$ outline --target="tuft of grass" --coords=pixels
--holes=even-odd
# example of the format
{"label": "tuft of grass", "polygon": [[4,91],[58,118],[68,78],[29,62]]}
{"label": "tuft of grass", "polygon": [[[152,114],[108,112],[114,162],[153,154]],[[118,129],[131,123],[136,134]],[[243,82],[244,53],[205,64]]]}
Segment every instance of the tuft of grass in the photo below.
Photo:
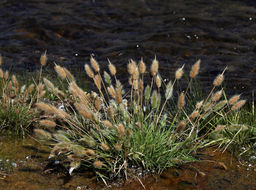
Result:
{"label": "tuft of grass", "polygon": [[[209,136],[210,138],[210,143],[218,145],[223,151],[227,150],[231,152],[239,159],[243,158],[243,160],[248,160],[255,163],[255,159],[256,153],[255,155],[256,145],[256,119],[254,102],[252,102],[248,108],[242,108],[238,111],[233,111],[229,114],[219,113],[222,115],[214,122],[218,123],[217,127],[213,130]],[[245,102],[239,101],[240,95],[236,95],[229,99],[231,110],[235,108],[237,109]]]}
{"label": "tuft of grass", "polygon": [[[145,171],[161,173],[165,168],[184,162],[193,160],[192,156],[203,143],[215,126],[210,123],[216,119],[220,112],[229,113],[231,109],[227,101],[222,99],[223,93],[221,86],[224,79],[224,71],[214,79],[212,89],[208,95],[193,105],[186,104],[192,102],[190,93],[192,84],[199,72],[201,60],[198,60],[191,68],[189,81],[185,91],[178,91],[177,81],[182,79],[184,65],[175,72],[174,80],[165,85],[158,71],[159,65],[158,59],[154,58],[150,68],[151,80],[150,84],[145,84],[146,73],[146,65],[142,59],[138,64],[133,60],[129,60],[128,67],[130,89],[124,89],[116,75],[116,67],[108,60],[110,73],[101,70],[98,62],[91,56],[91,66],[85,63],[85,70],[87,74],[93,81],[99,92],[86,92],[78,86],[73,77],[68,76],[66,69],[56,64],[55,69],[62,80],[67,82],[69,90],[61,91],[51,83],[48,79],[44,78],[44,83],[50,92],[55,95],[64,106],[60,109],[52,105],[41,102],[37,103],[37,108],[45,112],[45,117],[56,122],[46,129],[35,129],[36,134],[53,145],[49,158],[56,157],[69,162],[69,174],[80,167],[90,168],[93,172],[106,183],[106,179],[112,179],[118,177],[123,177],[127,178],[135,174],[136,168],[141,168]],[[41,122],[45,127],[45,120]]]}

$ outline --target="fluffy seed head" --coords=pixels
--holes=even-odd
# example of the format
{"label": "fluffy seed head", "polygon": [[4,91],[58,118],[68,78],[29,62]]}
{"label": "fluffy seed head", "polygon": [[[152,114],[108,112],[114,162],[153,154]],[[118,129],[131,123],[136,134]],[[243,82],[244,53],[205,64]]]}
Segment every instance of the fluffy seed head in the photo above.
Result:
{"label": "fluffy seed head", "polygon": [[94,73],[88,64],[84,64],[86,65],[84,67],[87,74],[90,78],[94,78]]}
{"label": "fluffy seed head", "polygon": [[111,86],[107,87],[108,92],[111,96],[113,98],[117,97],[116,96],[116,92],[112,84]]}
{"label": "fluffy seed head", "polygon": [[239,100],[241,101],[237,101],[231,108],[232,112],[233,111],[240,109],[246,102],[246,100]]}
{"label": "fluffy seed head", "polygon": [[7,70],[4,75],[5,80],[7,80],[9,76],[9,72]]}
{"label": "fluffy seed head", "polygon": [[83,117],[90,120],[93,120],[94,116],[93,118],[93,113],[89,110],[86,108],[82,108],[82,106],[77,103],[74,104],[76,108]]}
{"label": "fluffy seed head", "polygon": [[182,79],[180,78],[183,76],[184,70],[183,72],[184,64],[182,67],[176,70],[175,75],[176,80]]}
{"label": "fluffy seed head", "polygon": [[91,56],[90,60],[91,64],[91,65],[96,72],[99,72],[100,70],[100,68],[98,62]]}
{"label": "fluffy seed head", "polygon": [[202,106],[204,101],[202,100],[199,102],[197,102],[196,107],[196,109],[200,109]]}
{"label": "fluffy seed head", "polygon": [[144,87],[144,83],[142,79],[140,79],[139,82],[139,89],[140,93],[143,93]]}
{"label": "fluffy seed head", "polygon": [[155,76],[158,72],[159,63],[157,59],[156,60],[156,56],[152,62],[151,68],[151,72],[152,76]]}
{"label": "fluffy seed head", "polygon": [[29,85],[27,92],[28,90],[29,95],[34,89],[35,85],[34,84],[30,84],[30,87]]}
{"label": "fluffy seed head", "polygon": [[2,69],[0,67],[0,78],[4,78],[4,74]]}
{"label": "fluffy seed head", "polygon": [[128,70],[128,72],[130,75],[134,75],[133,74],[137,65],[136,64],[132,59],[128,64],[127,66]]}
{"label": "fluffy seed head", "polygon": [[114,119],[114,110],[112,106],[109,106],[107,110],[109,118],[110,117],[113,121]]}
{"label": "fluffy seed head", "polygon": [[101,101],[99,97],[97,97],[95,101],[95,107],[97,111],[100,111],[101,107]]}
{"label": "fluffy seed head", "polygon": [[63,80],[65,79],[67,75],[66,74],[65,70],[60,66],[56,64],[55,65],[55,70],[60,78]]}
{"label": "fluffy seed head", "polygon": [[45,53],[42,54],[40,58],[40,62],[41,66],[45,66],[47,62],[47,59],[46,50]]}
{"label": "fluffy seed head", "polygon": [[117,104],[120,105],[118,104],[122,103],[122,95],[121,90],[117,89],[116,88],[116,92],[115,95],[116,93],[115,99]]}
{"label": "fluffy seed head", "polygon": [[120,123],[118,126],[118,129],[121,137],[123,137],[125,134],[125,129],[123,125],[123,124]]}
{"label": "fluffy seed head", "polygon": [[102,142],[101,146],[103,150],[108,151],[110,150],[109,146],[107,144],[103,143]]}
{"label": "fluffy seed head", "polygon": [[177,133],[179,133],[183,131],[186,125],[186,122],[184,121],[180,121],[177,127],[176,132]]}
{"label": "fluffy seed head", "polygon": [[196,110],[194,110],[190,115],[189,117],[191,120],[199,116],[199,112]]}
{"label": "fluffy seed head", "polygon": [[115,145],[114,146],[115,150],[120,151],[122,150],[122,145],[121,144],[117,144]]}
{"label": "fluffy seed head", "polygon": [[226,126],[224,125],[218,125],[215,129],[214,131],[217,131],[215,132],[220,131],[226,128]]}
{"label": "fluffy seed head", "polygon": [[44,119],[45,120],[41,120],[39,121],[40,125],[47,127],[55,127],[56,125],[56,123],[55,122],[50,120]]}
{"label": "fluffy seed head", "polygon": [[137,80],[133,80],[133,88],[134,90],[138,90],[138,80],[136,79]]}
{"label": "fluffy seed head", "polygon": [[138,80],[139,78],[139,70],[137,66],[136,65],[132,76],[133,79]]}
{"label": "fluffy seed head", "polygon": [[63,69],[67,77],[70,81],[75,81],[75,79],[73,75],[71,74],[69,70],[64,67],[63,68]]}
{"label": "fluffy seed head", "polygon": [[236,95],[232,96],[229,100],[228,103],[231,105],[235,104],[240,98],[240,95]]}
{"label": "fluffy seed head", "polygon": [[216,87],[221,85],[224,79],[224,75],[223,74],[220,74],[214,79],[213,84],[215,87]]}
{"label": "fluffy seed head", "polygon": [[94,165],[95,168],[100,169],[102,168],[103,164],[101,161],[94,161],[93,165]]}
{"label": "fluffy seed head", "polygon": [[213,96],[212,99],[213,102],[216,102],[221,98],[222,94],[222,90],[217,91]]}
{"label": "fluffy seed head", "polygon": [[46,112],[47,113],[52,113],[52,107],[49,105],[45,103],[41,102],[37,103],[36,102],[36,107],[41,110]]}
{"label": "fluffy seed head", "polygon": [[90,149],[88,149],[86,150],[87,154],[87,155],[91,156],[95,156],[96,155],[94,150]]}
{"label": "fluffy seed head", "polygon": [[146,66],[142,58],[141,59],[139,63],[139,70],[141,74],[144,74],[146,71]]}
{"label": "fluffy seed head", "polygon": [[161,80],[159,75],[157,74],[156,78],[156,82],[157,88],[160,88],[161,86]]}
{"label": "fluffy seed head", "polygon": [[97,74],[96,76],[95,74],[94,81],[94,82],[98,89],[101,90],[101,78],[99,74]]}
{"label": "fluffy seed head", "polygon": [[179,97],[178,102],[178,109],[180,110],[184,107],[185,103],[185,97],[184,92],[182,92]]}
{"label": "fluffy seed head", "polygon": [[109,61],[111,60],[108,60],[109,64],[108,67],[110,72],[112,76],[115,76],[116,74],[116,67]]}
{"label": "fluffy seed head", "polygon": [[108,120],[106,120],[102,121],[103,124],[108,127],[111,128],[113,127],[112,123]]}
{"label": "fluffy seed head", "polygon": [[200,59],[197,61],[196,62],[192,67],[190,73],[190,78],[194,78],[198,75],[200,67],[201,60]]}
{"label": "fluffy seed head", "polygon": [[38,129],[34,129],[34,133],[37,134],[35,135],[43,139],[51,139],[52,137],[50,133],[45,131],[46,130]]}

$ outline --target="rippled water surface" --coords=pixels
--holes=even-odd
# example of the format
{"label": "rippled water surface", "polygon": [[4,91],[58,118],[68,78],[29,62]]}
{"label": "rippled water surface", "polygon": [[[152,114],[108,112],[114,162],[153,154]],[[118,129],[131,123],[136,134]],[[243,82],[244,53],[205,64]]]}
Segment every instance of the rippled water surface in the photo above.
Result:
{"label": "rippled water surface", "polygon": [[227,84],[230,88],[236,86],[238,92],[243,92],[248,95],[255,89],[256,77],[255,73],[256,63],[255,48],[256,28],[256,1],[236,1],[227,0],[223,1],[211,0],[207,1],[197,0],[172,1],[168,0],[132,0],[128,1],[120,0],[106,0],[102,1],[94,0],[77,0],[73,1],[65,0],[24,0],[20,1],[14,0],[0,0],[0,51],[4,58],[5,63],[4,67],[20,73],[37,73],[39,69],[38,61],[41,53],[47,50],[50,62],[45,71],[51,72],[53,62],[65,65],[77,74],[82,72],[84,63],[88,62],[91,54],[95,55],[105,69],[108,58],[123,71],[126,67],[128,59],[132,58],[137,60],[142,56],[149,65],[156,54],[160,62],[162,74],[165,78],[178,67],[184,64],[192,65],[198,58],[202,59],[201,80],[210,81],[228,65]]}

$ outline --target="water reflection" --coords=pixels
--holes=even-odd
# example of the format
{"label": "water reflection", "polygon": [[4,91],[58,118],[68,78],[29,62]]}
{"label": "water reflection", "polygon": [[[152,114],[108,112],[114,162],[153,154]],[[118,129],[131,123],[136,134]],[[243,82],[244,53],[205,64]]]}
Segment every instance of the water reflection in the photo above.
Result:
{"label": "water reflection", "polygon": [[249,96],[251,91],[255,89],[256,80],[255,69],[256,63],[255,50],[256,27],[255,23],[256,3],[252,1],[241,1],[235,0],[217,1],[213,0],[209,1],[197,0],[193,1],[147,0],[116,1],[108,0],[103,1],[91,0],[61,1],[27,0],[20,1],[10,0],[1,0],[0,5],[0,51],[5,59],[4,67],[20,73],[37,73],[39,69],[38,61],[41,53],[47,50],[50,62],[45,71],[51,73],[53,62],[57,62],[72,70],[79,76],[83,71],[83,64],[89,61],[89,56],[93,53],[105,69],[107,65],[107,58],[124,70],[129,58],[139,59],[143,57],[148,64],[156,54],[161,63],[161,73],[166,77],[184,63],[190,65],[200,58],[203,62],[201,73],[201,79],[208,82],[227,65],[229,69],[226,83],[229,89],[236,87],[236,92],[242,92]]}

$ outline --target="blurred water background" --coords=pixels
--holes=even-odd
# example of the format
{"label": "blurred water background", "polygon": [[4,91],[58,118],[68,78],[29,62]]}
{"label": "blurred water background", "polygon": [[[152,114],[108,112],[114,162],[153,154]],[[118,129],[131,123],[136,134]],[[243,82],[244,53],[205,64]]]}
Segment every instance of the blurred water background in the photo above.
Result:
{"label": "blurred water background", "polygon": [[107,68],[107,58],[117,65],[119,72],[118,78],[126,81],[125,73],[127,61],[131,58],[138,60],[143,57],[149,67],[156,54],[160,62],[160,72],[163,78],[170,78],[175,70],[185,63],[187,71],[198,58],[202,60],[200,75],[203,87],[207,87],[218,73],[228,66],[225,83],[230,93],[237,92],[249,97],[255,88],[256,80],[256,42],[256,1],[244,0],[182,0],[178,1],[172,0],[72,0],[0,0],[0,52],[4,58],[3,68],[22,76],[37,75],[40,67],[39,60],[41,54],[46,50],[49,58],[48,64],[44,72],[54,76],[53,68],[54,62],[68,68],[82,81],[87,82],[83,67],[85,63],[89,62],[90,55],[94,55],[103,69]]}

